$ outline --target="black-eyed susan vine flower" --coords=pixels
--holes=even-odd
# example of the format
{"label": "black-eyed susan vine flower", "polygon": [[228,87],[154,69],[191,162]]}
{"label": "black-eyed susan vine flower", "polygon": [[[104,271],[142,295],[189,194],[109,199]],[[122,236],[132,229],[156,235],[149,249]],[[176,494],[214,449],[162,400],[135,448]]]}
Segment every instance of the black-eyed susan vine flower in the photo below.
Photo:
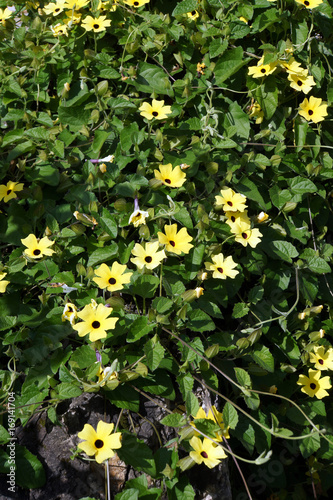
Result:
{"label": "black-eyed susan vine flower", "polygon": [[138,226],[146,223],[146,219],[149,215],[148,211],[144,211],[140,210],[139,202],[137,197],[135,197],[134,204],[134,210],[132,214],[130,215],[129,220],[129,224],[133,224],[134,226],[135,227],[139,227]]}
{"label": "black-eyed susan vine flower", "polygon": [[25,184],[11,181],[7,181],[7,185],[0,185],[0,202],[2,199],[5,203],[12,199],[17,198],[16,192],[18,192],[22,190]]}
{"label": "black-eyed susan vine flower", "polygon": [[222,207],[225,212],[244,212],[245,208],[247,207],[246,203],[247,199],[243,194],[237,193],[230,188],[220,190],[220,195],[215,196],[215,200],[217,205]]}
{"label": "black-eyed susan vine flower", "polygon": [[326,351],[324,346],[315,346],[313,350],[310,354],[310,362],[314,364],[314,368],[321,371],[324,370],[333,370],[333,349],[329,347]]}
{"label": "black-eyed susan vine flower", "polygon": [[66,24],[58,24],[54,26],[52,26],[50,27],[52,32],[54,36],[67,36],[68,34],[68,29]]}
{"label": "black-eyed susan vine flower", "polygon": [[312,9],[317,7],[324,2],[322,1],[324,0],[294,0],[297,1],[295,2],[304,6],[308,9]]}
{"label": "black-eyed susan vine flower", "polygon": [[98,374],[98,382],[100,386],[104,386],[108,381],[114,380],[118,380],[118,374],[116,371],[112,371],[112,367],[106,367],[104,368],[100,367]]}
{"label": "black-eyed susan vine flower", "polygon": [[72,327],[75,329],[80,337],[89,335],[89,339],[93,342],[105,338],[107,335],[107,331],[115,328],[115,325],[119,318],[109,318],[113,310],[113,308],[100,304],[93,303],[85,306],[83,310],[76,315],[83,320]]}
{"label": "black-eyed susan vine flower", "polygon": [[227,219],[225,222],[230,226],[232,232],[234,232],[233,229],[238,222],[244,222],[248,224],[250,227],[251,223],[246,210],[243,211],[245,212],[234,211],[236,212],[228,212],[230,211],[225,212]]}
{"label": "black-eyed susan vine flower", "polygon": [[298,75],[294,73],[289,73],[288,76],[288,80],[291,82],[290,85],[292,88],[298,91],[301,91],[306,94],[310,91],[311,91],[312,87],[315,86],[315,82],[312,76],[310,75],[305,76],[301,75]]}
{"label": "black-eyed susan vine flower", "polygon": [[84,451],[89,456],[94,456],[97,463],[101,463],[113,457],[115,454],[114,450],[122,447],[121,438],[121,433],[112,433],[114,428],[114,423],[109,424],[99,420],[96,430],[89,424],[85,424],[83,430],[78,433],[78,437],[84,441],[78,444],[78,448]]}
{"label": "black-eyed susan vine flower", "polygon": [[166,251],[175,253],[175,254],[179,255],[182,253],[186,254],[190,251],[193,246],[190,242],[193,238],[189,235],[186,228],[181,228],[178,232],[177,224],[170,225],[164,225],[164,233],[158,232],[157,234],[160,244],[165,245]]}
{"label": "black-eyed susan vine flower", "polygon": [[312,397],[316,396],[318,399],[322,399],[324,397],[328,396],[329,394],[326,389],[330,389],[332,387],[331,385],[329,376],[321,377],[321,371],[317,370],[309,369],[308,376],[301,374],[297,382],[298,385],[302,385],[301,391]]}
{"label": "black-eyed susan vine flower", "polygon": [[297,62],[294,57],[292,57],[288,59],[288,61],[281,60],[279,61],[279,65],[283,68],[290,74],[295,74],[297,75],[306,77],[308,74],[308,70],[301,67],[301,63]]}
{"label": "black-eyed susan vine flower", "polygon": [[230,426],[225,427],[223,419],[222,413],[218,411],[214,404],[209,410],[207,415],[204,409],[201,406],[194,418],[194,422],[190,424],[195,426],[195,419],[204,419],[211,420],[218,424],[221,430],[216,433],[216,441],[222,441],[222,436],[228,439],[230,438],[229,431]]}
{"label": "black-eyed susan vine flower", "polygon": [[164,100],[159,101],[153,98],[152,104],[145,102],[139,107],[140,115],[149,120],[156,119],[158,120],[165,119],[172,113],[171,106],[167,105],[164,105]]}
{"label": "black-eyed susan vine flower", "polygon": [[194,21],[198,19],[199,18],[199,14],[197,10],[192,10],[194,11],[191,11],[186,14],[188,18],[192,21]]}
{"label": "black-eyed susan vine flower", "polygon": [[82,21],[81,26],[87,31],[93,31],[96,33],[104,31],[111,25],[111,20],[106,19],[106,16],[101,16],[98,18],[93,18],[92,16],[88,16]]}
{"label": "black-eyed susan vine flower", "polygon": [[213,271],[212,278],[222,279],[226,279],[227,277],[234,278],[240,272],[234,269],[238,265],[233,260],[232,256],[225,257],[221,252],[220,254],[211,257],[213,262],[205,262],[205,267],[207,271]]}
{"label": "black-eyed susan vine flower", "polygon": [[248,74],[254,78],[257,78],[266,76],[271,74],[276,70],[278,63],[277,61],[267,64],[263,64],[264,58],[263,56],[259,61],[258,60],[257,66],[252,66],[248,68]]}
{"label": "black-eyed susan vine flower", "polygon": [[186,179],[186,174],[182,171],[180,166],[178,164],[174,169],[171,163],[164,165],[159,165],[159,170],[154,169],[155,178],[159,180],[164,184],[170,187],[176,188],[177,187],[181,187],[184,183]]}
{"label": "black-eyed susan vine flower", "polygon": [[299,115],[303,117],[308,121],[312,121],[316,123],[323,121],[328,114],[327,111],[327,104],[323,103],[322,98],[316,98],[310,95],[309,101],[306,97],[300,105]]}
{"label": "black-eyed susan vine flower", "polygon": [[130,280],[133,273],[131,272],[126,272],[128,267],[117,262],[114,262],[111,268],[104,263],[94,271],[96,276],[92,280],[102,289],[106,289],[111,292],[123,289],[125,287],[122,285],[130,283]]}
{"label": "black-eyed susan vine flower", "polygon": [[269,218],[269,215],[266,213],[262,211],[254,218],[254,221],[257,223],[262,223],[266,222]]}
{"label": "black-eyed susan vine flower", "polygon": [[10,18],[13,13],[7,6],[4,10],[2,9],[0,9],[0,23],[4,25],[6,20]]}
{"label": "black-eyed susan vine flower", "polygon": [[77,319],[77,310],[76,306],[72,303],[67,302],[65,306],[63,312],[62,317],[62,321],[70,321],[70,322],[72,326],[75,324],[75,320]]}
{"label": "black-eyed susan vine flower", "polygon": [[210,439],[206,438],[205,437],[202,441],[199,437],[193,436],[189,442],[194,451],[190,451],[190,457],[198,464],[204,463],[208,468],[213,468],[219,464],[221,460],[227,457],[222,447],[214,444]]}
{"label": "black-eyed susan vine flower", "polygon": [[45,5],[43,9],[46,14],[49,15],[57,16],[58,15],[67,7],[64,0],[57,0],[57,2],[55,3],[50,3],[46,5]]}
{"label": "black-eyed susan vine flower", "polygon": [[258,124],[262,123],[262,122],[264,118],[264,113],[259,103],[258,102],[254,102],[249,108],[249,117],[251,118],[255,118],[255,123]]}
{"label": "black-eyed susan vine flower", "polygon": [[149,3],[150,0],[124,0],[124,3],[132,7],[137,8],[142,6],[147,3]]}
{"label": "black-eyed susan vine flower", "polygon": [[75,10],[78,10],[88,5],[90,1],[91,0],[65,0],[65,8],[71,9],[75,8]]}
{"label": "black-eyed susan vine flower", "polygon": [[133,263],[140,269],[146,268],[151,270],[159,266],[162,261],[166,256],[164,250],[158,251],[159,246],[159,242],[147,242],[144,246],[136,243],[131,253],[136,257],[130,259],[132,263]]}
{"label": "black-eyed susan vine flower", "polygon": [[34,234],[30,234],[25,238],[21,240],[22,244],[28,248],[24,250],[24,256],[30,259],[40,259],[46,256],[51,256],[55,251],[50,248],[55,242],[51,240],[46,236],[38,240]]}
{"label": "black-eyed susan vine flower", "polygon": [[252,228],[245,222],[238,221],[231,230],[235,235],[235,241],[240,243],[244,246],[250,245],[254,249],[261,241],[260,237],[262,237],[262,233],[256,228]]}
{"label": "black-eyed susan vine flower", "polygon": [[8,274],[6,273],[0,273],[0,293],[5,293],[6,289],[6,288],[10,282],[7,280],[2,279]]}

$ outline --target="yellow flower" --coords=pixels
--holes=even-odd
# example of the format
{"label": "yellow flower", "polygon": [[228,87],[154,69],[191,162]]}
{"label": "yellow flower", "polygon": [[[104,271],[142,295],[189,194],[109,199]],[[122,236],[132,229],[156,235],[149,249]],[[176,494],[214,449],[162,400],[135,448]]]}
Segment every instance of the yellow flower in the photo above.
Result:
{"label": "yellow flower", "polygon": [[29,234],[25,239],[21,239],[21,243],[28,248],[24,252],[24,256],[25,256],[31,259],[40,259],[44,256],[50,256],[55,252],[50,248],[55,242],[50,240],[46,236],[41,239],[37,239],[34,234]]}
{"label": "yellow flower", "polygon": [[228,277],[233,278],[240,272],[233,269],[238,265],[233,260],[232,256],[224,257],[222,253],[218,254],[219,255],[212,256],[213,263],[205,262],[205,268],[209,271],[213,271],[212,278],[225,279]]}
{"label": "yellow flower", "polygon": [[106,27],[108,27],[112,24],[110,20],[106,20],[106,16],[101,16],[98,18],[93,18],[92,16],[88,16],[82,21],[81,26],[87,31],[93,31],[96,33],[101,32],[106,30]]}
{"label": "yellow flower", "polygon": [[5,185],[0,185],[0,201],[3,199],[4,202],[7,202],[12,199],[17,198],[16,192],[21,191],[23,188],[24,184],[11,181],[10,181]]}
{"label": "yellow flower", "polygon": [[140,106],[139,110],[141,115],[149,120],[155,119],[154,118],[159,120],[167,118],[168,115],[172,113],[171,106],[164,106],[164,100],[159,101],[154,99],[153,98],[151,106],[149,103],[145,102]]}
{"label": "yellow flower", "polygon": [[322,98],[316,98],[310,95],[309,101],[306,97],[300,105],[300,109],[299,114],[309,121],[311,120],[315,123],[317,123],[325,119],[323,118],[328,115],[327,110],[327,105],[323,103]]}
{"label": "yellow flower", "polygon": [[160,244],[165,245],[168,252],[172,252],[178,255],[182,253],[187,254],[193,246],[193,245],[189,243],[193,238],[188,234],[186,228],[182,228],[177,233],[177,224],[170,225],[165,225],[164,228],[165,234],[159,231],[157,234]]}
{"label": "yellow flower", "polygon": [[205,63],[202,63],[198,62],[197,65],[196,69],[198,76],[204,75],[205,71],[204,73],[204,68],[206,67]]}
{"label": "yellow flower", "polygon": [[109,424],[99,420],[96,431],[90,424],[85,424],[83,430],[78,433],[78,437],[84,440],[83,442],[79,443],[78,448],[84,451],[89,456],[94,455],[97,463],[101,463],[113,457],[115,453],[114,450],[121,448],[121,433],[112,433],[114,426],[113,422]]}
{"label": "yellow flower", "polygon": [[204,463],[207,467],[212,468],[219,464],[221,459],[228,458],[221,446],[215,445],[209,438],[204,438],[203,441],[199,438],[194,435],[189,442],[194,451],[190,451],[190,457],[198,464]]}
{"label": "yellow flower", "polygon": [[75,10],[78,10],[84,7],[88,4],[90,0],[65,0],[65,8],[71,9],[75,8]]}
{"label": "yellow flower", "polygon": [[301,91],[306,94],[310,91],[311,91],[312,87],[315,86],[315,82],[312,76],[308,76],[298,75],[293,73],[289,73],[288,78],[288,79],[291,83],[290,86],[294,89],[298,91]]}
{"label": "yellow flower", "polygon": [[50,3],[46,5],[43,9],[46,14],[56,16],[62,12],[66,6],[64,0],[57,0],[57,2],[55,3]]}
{"label": "yellow flower", "polygon": [[142,6],[150,1],[151,0],[124,0],[124,4],[125,3],[130,6],[133,7],[137,8]]}
{"label": "yellow flower", "polygon": [[218,206],[222,205],[223,210],[226,212],[244,212],[245,208],[247,207],[246,202],[246,198],[244,195],[237,193],[230,188],[220,190],[220,195],[215,196],[216,203]]}
{"label": "yellow flower", "polygon": [[156,242],[151,243],[147,242],[144,248],[141,244],[136,243],[131,253],[136,257],[129,260],[133,263],[140,269],[146,268],[151,270],[157,267],[166,256],[164,250],[158,252],[159,244],[160,243]]}
{"label": "yellow flower", "polygon": [[300,375],[296,384],[305,386],[301,388],[301,391],[307,394],[311,397],[316,396],[319,400],[329,395],[329,394],[326,390],[332,387],[328,376],[321,378],[321,371],[317,370],[309,369],[309,377],[304,375]]}
{"label": "yellow flower", "polygon": [[262,123],[262,122],[264,118],[264,112],[263,112],[261,107],[258,102],[254,102],[250,107],[249,110],[249,116],[250,118],[254,118],[256,119],[255,123],[258,124]]}
{"label": "yellow flower", "polygon": [[197,10],[192,10],[194,11],[189,12],[186,14],[188,18],[192,21],[195,21],[198,17],[199,19],[199,14]]}
{"label": "yellow flower", "polygon": [[113,309],[102,304],[98,304],[98,306],[94,308],[91,304],[87,304],[82,311],[78,313],[78,317],[84,321],[82,321],[72,327],[77,331],[79,336],[82,337],[89,334],[90,341],[94,342],[106,337],[107,335],[106,331],[114,329],[118,318],[108,318],[112,312]]}
{"label": "yellow flower", "polygon": [[65,24],[63,25],[59,24],[58,24],[53,27],[51,25],[51,29],[52,31],[54,36],[66,35],[67,37],[67,25]]}
{"label": "yellow flower", "polygon": [[130,279],[133,273],[132,272],[124,273],[127,269],[126,265],[122,265],[115,261],[112,265],[111,270],[107,265],[103,263],[99,268],[95,270],[95,275],[98,277],[94,277],[93,280],[101,289],[106,289],[111,292],[123,289],[123,285],[130,283]]}
{"label": "yellow flower", "polygon": [[65,307],[64,308],[62,316],[62,320],[63,322],[67,320],[71,322],[72,327],[75,323],[75,319],[77,319],[77,310],[76,306],[72,303],[66,303]]}
{"label": "yellow flower", "polygon": [[314,352],[310,353],[310,361],[311,363],[315,363],[314,368],[317,370],[333,370],[333,348],[328,348],[325,352],[325,348],[322,346],[315,346],[314,348]]}
{"label": "yellow flower", "polygon": [[269,219],[269,215],[266,213],[262,211],[259,215],[255,217],[255,222],[258,223],[262,223],[268,220]]}
{"label": "yellow flower", "polygon": [[322,1],[324,0],[296,0],[296,2],[303,5],[308,9],[312,9],[317,7],[324,2]]}
{"label": "yellow flower", "polygon": [[6,290],[6,288],[10,282],[6,280],[3,280],[3,278],[8,274],[6,273],[0,273],[0,293],[4,293]]}
{"label": "yellow flower", "polygon": [[241,21],[247,24],[248,24],[248,19],[246,19],[246,18],[242,16],[238,19]]}
{"label": "yellow flower", "polygon": [[10,18],[13,13],[7,6],[4,10],[2,9],[0,9],[0,23],[4,25],[5,25],[5,21]]}
{"label": "yellow flower", "polygon": [[258,229],[256,228],[251,229],[246,222],[237,222],[232,230],[235,235],[235,241],[240,243],[244,246],[250,245],[254,249],[260,241],[260,238],[262,235]]}
{"label": "yellow flower", "polygon": [[225,212],[226,217],[227,215],[227,220],[225,221],[230,227],[232,232],[234,232],[234,230],[233,229],[238,222],[242,222],[247,223],[249,227],[251,226],[251,222],[247,214],[248,213],[245,209],[243,213],[238,211],[234,212]]}
{"label": "yellow flower", "polygon": [[289,74],[295,74],[297,75],[306,77],[308,74],[308,70],[301,67],[301,64],[294,59],[292,56],[288,61],[288,62],[281,60],[279,62],[280,65],[286,69]]}
{"label": "yellow flower", "polygon": [[135,226],[133,227],[138,227],[139,225],[146,224],[145,218],[146,219],[149,215],[150,214],[146,211],[139,210],[135,210],[130,216],[129,220],[129,224],[133,224]]}
{"label": "yellow flower", "polygon": [[170,187],[181,187],[184,183],[186,179],[186,175],[181,169],[179,165],[173,169],[171,163],[164,165],[159,165],[159,170],[154,170],[155,177],[159,180],[164,184]]}
{"label": "yellow flower", "polygon": [[[221,430],[222,431],[217,432],[216,435],[216,441],[222,441],[222,436],[223,436],[227,439],[231,438],[228,431],[230,427],[229,425],[226,429],[224,424],[223,419],[222,413],[218,411],[215,406],[215,405],[210,408],[208,413],[206,417],[206,413],[202,407],[200,407],[195,417],[193,418],[198,419],[206,419],[211,420],[218,424],[220,426]],[[195,421],[191,425],[195,425]]]}
{"label": "yellow flower", "polygon": [[77,24],[80,22],[82,15],[81,13],[72,10],[70,11],[66,11],[66,16],[67,16],[63,21],[65,24],[71,26],[71,24]]}
{"label": "yellow flower", "polygon": [[258,61],[257,66],[252,66],[248,68],[248,74],[254,78],[257,78],[266,76],[273,73],[277,67],[277,61],[267,64],[263,64],[264,57],[263,57]]}

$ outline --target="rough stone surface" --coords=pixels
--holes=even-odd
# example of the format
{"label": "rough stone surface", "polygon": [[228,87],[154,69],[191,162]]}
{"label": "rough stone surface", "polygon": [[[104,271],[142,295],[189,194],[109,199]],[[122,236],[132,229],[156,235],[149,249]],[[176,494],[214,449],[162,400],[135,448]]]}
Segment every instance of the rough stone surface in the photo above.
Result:
{"label": "rough stone surface", "polygon": [[[57,406],[57,414],[60,425],[55,425],[48,419],[46,411],[37,414],[24,426],[17,429],[17,443],[24,446],[40,460],[44,467],[46,474],[46,483],[41,489],[27,490],[19,488],[15,495],[7,491],[6,476],[2,475],[0,485],[0,500],[14,499],[19,500],[79,500],[85,497],[91,497],[100,500],[105,499],[105,473],[103,465],[99,465],[93,460],[84,460],[78,457],[73,460],[70,458],[78,443],[77,433],[82,430],[84,423],[90,423],[95,429],[99,420],[116,423],[119,416],[119,410],[113,406],[99,394],[84,394],[76,398],[62,402]],[[191,483],[197,490],[196,500],[231,500],[231,495],[228,472],[227,459],[220,466],[211,470],[204,468],[205,474],[202,474],[202,467],[196,466],[186,473],[191,477]],[[143,404],[141,415],[132,415],[132,419],[138,439],[143,439],[154,452],[159,446],[155,428],[160,433],[163,444],[173,437],[173,429],[160,425],[159,422],[164,415],[160,407],[149,401]],[[123,488],[124,483],[129,479],[141,475],[115,456],[109,461],[112,497]],[[148,485],[158,486],[160,485],[148,477]],[[163,496],[160,500],[167,500],[167,496]]]}

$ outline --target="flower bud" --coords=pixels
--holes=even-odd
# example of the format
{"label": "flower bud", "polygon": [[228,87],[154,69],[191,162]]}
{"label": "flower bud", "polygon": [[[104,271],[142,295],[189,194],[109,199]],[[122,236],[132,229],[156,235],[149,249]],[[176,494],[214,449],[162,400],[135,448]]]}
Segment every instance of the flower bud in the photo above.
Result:
{"label": "flower bud", "polygon": [[196,289],[188,290],[185,291],[182,295],[183,301],[186,302],[191,302],[197,299],[203,294],[203,290],[205,290],[201,287],[197,287]]}
{"label": "flower bud", "polygon": [[97,84],[97,89],[96,87],[97,93],[100,97],[101,97],[105,95],[107,93],[108,89],[108,82],[107,80],[103,80]]}
{"label": "flower bud", "polygon": [[324,329],[320,329],[319,331],[315,331],[310,333],[309,335],[309,339],[313,342],[315,342],[324,337],[325,333],[326,333]]}
{"label": "flower bud", "polygon": [[114,203],[114,207],[116,211],[121,212],[126,211],[127,209],[127,203],[126,199],[122,198],[118,198]]}

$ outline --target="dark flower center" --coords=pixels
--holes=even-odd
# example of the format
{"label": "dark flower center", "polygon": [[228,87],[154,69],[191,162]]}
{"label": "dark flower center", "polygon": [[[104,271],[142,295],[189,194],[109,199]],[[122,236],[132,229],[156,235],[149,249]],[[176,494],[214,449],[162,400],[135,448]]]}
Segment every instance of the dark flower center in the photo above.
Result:
{"label": "dark flower center", "polygon": [[41,254],[41,251],[39,249],[35,249],[33,252],[33,255],[37,255],[36,256]]}
{"label": "dark flower center", "polygon": [[164,182],[168,184],[171,184],[171,180],[169,179],[165,179]]}
{"label": "dark flower center", "polygon": [[244,238],[242,239],[247,239],[248,238],[248,234],[245,232],[244,232],[240,235]]}
{"label": "dark flower center", "polygon": [[12,189],[8,189],[10,190],[7,190],[7,195],[9,195],[12,191]]}
{"label": "dark flower center", "polygon": [[152,257],[150,256],[146,256],[144,260],[146,261],[144,262],[151,263],[152,261]]}
{"label": "dark flower center", "polygon": [[229,201],[226,203],[230,206],[233,206],[233,203],[230,201]]}
{"label": "dark flower center", "polygon": [[97,439],[94,444],[96,448],[100,449],[104,446],[104,442],[100,439]]}
{"label": "dark flower center", "polygon": [[55,8],[54,12],[60,12],[60,8]]}
{"label": "dark flower center", "polygon": [[221,273],[222,275],[223,273],[223,268],[219,267],[218,269],[217,267],[217,271]]}
{"label": "dark flower center", "polygon": [[135,3],[134,1],[134,6],[139,6],[139,2],[137,0]]}
{"label": "dark flower center", "polygon": [[96,23],[96,24],[93,25],[94,30],[95,29],[97,29],[101,26],[100,25]]}
{"label": "dark flower center", "polygon": [[156,117],[158,116],[158,112],[157,111],[153,111],[152,114],[155,118]]}
{"label": "dark flower center", "polygon": [[169,243],[171,246],[175,247],[175,245],[176,245],[174,241],[170,240]]}
{"label": "dark flower center", "polygon": [[266,73],[266,69],[264,68],[262,68],[261,71],[261,73],[264,73],[262,74]]}
{"label": "dark flower center", "polygon": [[107,281],[112,285],[115,285],[116,283],[116,279],[112,277]]}
{"label": "dark flower center", "polygon": [[306,6],[309,6],[310,4],[310,2],[306,0],[304,2],[305,7]]}
{"label": "dark flower center", "polygon": [[317,386],[316,385],[315,383],[310,383],[310,388],[313,390],[315,390]]}
{"label": "dark flower center", "polygon": [[192,11],[191,14],[193,16],[197,15],[196,14],[196,11]]}
{"label": "dark flower center", "polygon": [[319,359],[318,362],[319,364],[323,365],[324,363],[323,359]]}
{"label": "dark flower center", "polygon": [[91,326],[95,329],[98,329],[101,325],[100,326],[100,322],[95,320],[95,322],[94,320]]}
{"label": "dark flower center", "polygon": [[299,80],[298,79],[297,84],[298,86],[302,86],[303,84],[303,82]]}
{"label": "dark flower center", "polygon": [[201,456],[207,459],[208,458],[208,454],[204,451],[203,451],[199,454],[201,454]]}
{"label": "dark flower center", "polygon": [[236,218],[235,216],[231,216],[231,221],[234,222],[235,222]]}
{"label": "dark flower center", "polygon": [[313,113],[313,110],[308,110],[308,113],[310,116],[313,115],[314,111]]}
{"label": "dark flower center", "polygon": [[73,308],[69,306],[68,308],[68,312],[73,312]]}

